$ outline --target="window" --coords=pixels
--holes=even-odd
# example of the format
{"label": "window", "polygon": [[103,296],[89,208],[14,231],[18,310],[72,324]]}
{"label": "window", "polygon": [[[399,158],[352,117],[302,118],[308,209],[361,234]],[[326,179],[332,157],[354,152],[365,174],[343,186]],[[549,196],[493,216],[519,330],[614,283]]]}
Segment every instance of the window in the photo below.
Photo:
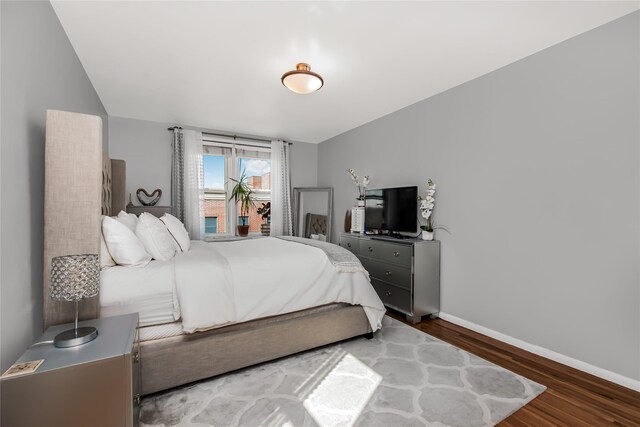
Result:
{"label": "window", "polygon": [[[205,194],[205,234],[236,234],[236,225],[249,224],[249,233],[259,233],[263,220],[256,210],[263,204],[271,201],[271,163],[269,147],[258,147],[214,141],[205,141],[203,161]],[[241,216],[239,204],[229,203],[229,193],[234,184],[229,178],[238,179],[244,170],[247,177],[247,184],[254,191],[255,207],[251,208],[247,215]],[[212,218],[217,219],[214,228]]]}
{"label": "window", "polygon": [[[227,173],[227,158],[231,150],[227,153],[224,149],[215,147],[207,147],[203,156],[204,183],[205,191],[204,209],[205,221],[205,234],[223,234],[227,233],[227,225],[228,199],[226,195],[225,185]],[[212,221],[215,217],[215,227],[211,226]]]}
{"label": "window", "polygon": [[218,218],[216,217],[205,217],[205,233],[210,234],[216,234],[218,229]]}
{"label": "window", "polygon": [[[271,201],[271,166],[270,153],[249,152],[242,149],[242,157],[238,157],[238,169],[240,173],[245,170],[248,186],[254,190],[255,206],[249,212],[246,224],[250,225],[249,232],[259,233],[263,220],[256,210],[263,204]],[[257,156],[262,153],[262,156]],[[265,153],[269,156],[264,156]]]}

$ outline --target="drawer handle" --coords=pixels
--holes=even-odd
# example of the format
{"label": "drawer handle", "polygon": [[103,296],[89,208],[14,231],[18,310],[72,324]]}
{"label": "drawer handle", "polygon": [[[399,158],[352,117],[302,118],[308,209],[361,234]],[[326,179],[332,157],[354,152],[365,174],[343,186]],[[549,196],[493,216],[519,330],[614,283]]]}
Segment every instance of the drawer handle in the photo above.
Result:
{"label": "drawer handle", "polygon": [[370,246],[369,245],[368,250],[369,252],[373,252],[373,248]]}
{"label": "drawer handle", "polygon": [[139,351],[136,351],[133,355],[133,363],[139,363],[140,361],[140,355]]}
{"label": "drawer handle", "polygon": [[388,278],[389,277],[392,275],[392,272],[390,271],[386,271],[385,274]]}
{"label": "drawer handle", "polygon": [[399,256],[399,252],[398,251],[394,251],[393,254],[394,257],[398,257]]}
{"label": "drawer handle", "polygon": [[140,406],[141,400],[141,398],[139,394],[135,394],[133,398],[133,402],[134,406]]}
{"label": "drawer handle", "polygon": [[389,290],[385,291],[385,295],[388,297],[392,296],[391,295],[391,291],[387,291]]}
{"label": "drawer handle", "polygon": [[351,247],[351,243],[347,243],[347,247],[351,248],[349,247]]}

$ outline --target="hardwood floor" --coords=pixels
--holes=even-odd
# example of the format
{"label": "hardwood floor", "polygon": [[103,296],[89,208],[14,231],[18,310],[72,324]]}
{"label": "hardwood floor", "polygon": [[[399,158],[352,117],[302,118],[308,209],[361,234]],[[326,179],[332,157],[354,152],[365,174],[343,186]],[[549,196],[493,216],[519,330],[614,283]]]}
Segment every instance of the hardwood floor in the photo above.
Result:
{"label": "hardwood floor", "polygon": [[[440,319],[423,321],[413,326],[433,336],[546,386],[548,390],[498,425],[502,426],[582,426],[587,425],[598,426],[611,425],[640,426],[640,393],[569,367]],[[390,316],[407,323],[404,316],[388,310]]]}

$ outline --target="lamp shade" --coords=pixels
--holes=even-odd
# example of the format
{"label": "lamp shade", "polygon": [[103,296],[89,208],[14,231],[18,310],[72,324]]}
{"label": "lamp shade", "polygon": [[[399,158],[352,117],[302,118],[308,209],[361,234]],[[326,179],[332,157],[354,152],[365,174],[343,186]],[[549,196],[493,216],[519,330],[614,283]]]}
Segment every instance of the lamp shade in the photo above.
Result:
{"label": "lamp shade", "polygon": [[95,296],[99,293],[100,270],[99,258],[97,254],[84,254],[80,255],[69,255],[56,257],[52,258],[51,281],[51,299],[59,301],[76,301],[86,298]]}
{"label": "lamp shade", "polygon": [[283,85],[293,92],[300,94],[306,94],[314,92],[318,90],[323,86],[324,82],[322,78],[319,74],[312,72],[310,66],[305,63],[298,63],[296,66],[296,70],[289,71],[284,74],[281,79]]}

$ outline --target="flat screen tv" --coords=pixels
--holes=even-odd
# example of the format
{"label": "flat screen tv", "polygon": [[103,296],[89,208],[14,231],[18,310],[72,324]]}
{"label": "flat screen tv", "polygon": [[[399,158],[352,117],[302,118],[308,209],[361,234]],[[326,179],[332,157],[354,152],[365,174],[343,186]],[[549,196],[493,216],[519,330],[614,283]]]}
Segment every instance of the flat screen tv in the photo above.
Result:
{"label": "flat screen tv", "polygon": [[391,233],[400,232],[410,232],[415,233],[417,229],[418,191],[417,186],[410,186],[408,187],[387,188],[379,189],[368,189],[365,193],[365,229],[368,231],[378,231]]}

